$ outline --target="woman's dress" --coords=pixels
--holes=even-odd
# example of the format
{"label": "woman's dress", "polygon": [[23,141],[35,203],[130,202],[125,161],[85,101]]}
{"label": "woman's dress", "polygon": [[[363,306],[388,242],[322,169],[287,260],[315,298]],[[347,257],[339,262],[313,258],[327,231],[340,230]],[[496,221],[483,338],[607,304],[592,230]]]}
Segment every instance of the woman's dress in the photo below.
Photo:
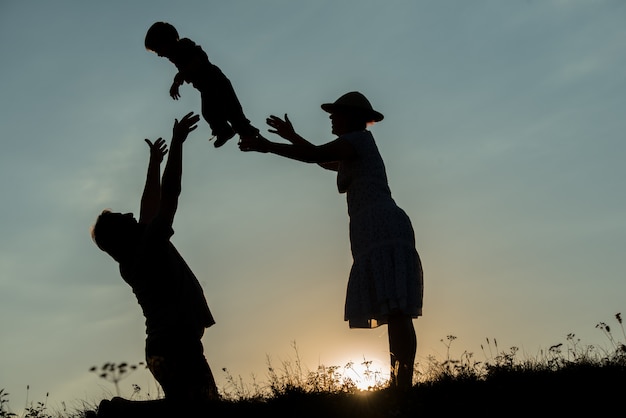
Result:
{"label": "woman's dress", "polygon": [[348,281],[344,317],[351,328],[373,328],[387,323],[389,314],[401,313],[415,318],[422,315],[423,283],[423,274],[420,258],[416,250],[414,232],[410,219],[404,211],[397,206],[391,195],[384,164],[373,137],[368,130],[347,134],[341,137],[351,142],[357,153],[357,158],[340,162],[337,177],[338,191],[346,194],[348,213],[350,219],[349,230],[353,263]]}

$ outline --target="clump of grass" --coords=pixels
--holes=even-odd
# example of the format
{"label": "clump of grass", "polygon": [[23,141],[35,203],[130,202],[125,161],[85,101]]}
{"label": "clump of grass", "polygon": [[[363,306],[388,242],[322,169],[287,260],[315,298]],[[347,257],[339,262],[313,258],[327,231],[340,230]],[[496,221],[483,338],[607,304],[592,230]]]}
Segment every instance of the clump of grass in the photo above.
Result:
{"label": "clump of grass", "polygon": [[[487,346],[480,345],[486,360],[480,362],[474,358],[472,353],[464,352],[458,360],[452,359],[449,354],[451,344],[456,338],[449,335],[444,343],[448,349],[447,358],[442,361],[430,358],[425,372],[419,375],[419,381],[412,389],[415,411],[435,411],[437,404],[447,406],[449,415],[465,412],[474,402],[481,401],[480,411],[488,416],[513,413],[519,417],[522,413],[546,416],[552,413],[562,416],[567,413],[574,413],[576,417],[590,411],[592,416],[599,416],[602,411],[610,412],[614,409],[610,401],[621,399],[626,389],[626,345],[612,334],[610,327],[603,322],[595,326],[602,331],[611,343],[611,349],[605,349],[591,345],[582,345],[574,334],[568,334],[565,343],[555,344],[535,358],[519,358],[519,350],[516,346],[506,350],[500,350],[496,340],[487,340]],[[622,331],[622,337],[626,340],[621,316],[618,312],[615,316]]]}
{"label": "clump of grass", "polygon": [[0,389],[0,418],[6,418],[13,417],[16,415],[10,412],[8,403],[9,403],[8,399],[9,393],[6,392],[5,389]]}
{"label": "clump of grass", "polygon": [[45,400],[34,403],[28,400],[28,395],[30,388],[28,384],[26,390],[27,391],[26,402],[23,414],[19,416],[16,414],[10,411],[8,403],[8,394],[4,389],[0,389],[0,418],[53,418],[47,411],[47,403],[49,395],[50,394],[46,393]]}
{"label": "clump of grass", "polygon": [[0,418],[76,418],[84,416],[84,412],[79,410],[71,411],[68,410],[64,402],[62,404],[62,411],[49,411],[48,404],[49,393],[46,393],[44,400],[35,402],[29,400],[30,385],[27,385],[26,390],[26,399],[22,414],[16,414],[10,410],[8,398],[9,394],[4,389],[0,389]]}
{"label": "clump of grass", "polygon": [[[483,416],[528,416],[568,415],[579,416],[586,413],[593,416],[614,412],[615,402],[621,400],[626,390],[626,336],[620,313],[615,315],[622,337],[616,337],[610,326],[602,322],[596,325],[610,343],[609,349],[584,344],[572,333],[567,335],[564,343],[554,344],[534,358],[521,358],[518,347],[501,350],[496,339],[486,339],[486,344],[481,345],[483,360],[476,359],[473,353],[465,351],[457,358],[453,358],[451,348],[457,339],[451,334],[441,341],[446,347],[445,359],[428,358],[425,364],[415,364],[414,386],[404,393],[389,388],[378,372],[370,370],[371,363],[364,359],[365,372],[359,378],[371,379],[369,390],[360,391],[354,379],[347,376],[355,373],[353,363],[347,363],[344,367],[319,365],[314,371],[306,370],[301,361],[296,344],[292,343],[296,358],[281,362],[279,367],[274,366],[271,358],[267,356],[268,382],[261,385],[254,376],[252,384],[246,384],[241,377],[235,378],[224,368],[227,378],[223,401],[213,404],[208,412],[214,417],[226,417],[251,414],[264,416],[333,417],[357,416],[366,418],[417,416],[430,417],[479,414]],[[29,403],[22,417],[18,417],[8,409],[8,394],[0,388],[0,418],[52,418],[46,408],[46,402]],[[137,368],[125,363],[107,363],[101,368],[91,368],[101,378],[113,383],[119,395],[119,381]],[[67,413],[56,415],[60,418],[73,416]],[[135,385],[134,390],[138,392],[140,388]]]}
{"label": "clump of grass", "polygon": [[[290,344],[296,356],[292,359],[280,361],[280,367],[275,367],[270,355],[266,356],[266,360],[268,371],[268,382],[263,385],[259,384],[254,375],[252,386],[246,385],[241,376],[234,378],[225,367],[221,370],[226,373],[227,384],[222,391],[226,399],[235,401],[244,400],[264,400],[296,394],[352,394],[360,391],[358,383],[367,382],[370,391],[384,388],[386,383],[380,371],[376,371],[371,368],[372,362],[365,359],[361,364],[365,369],[360,375],[354,368],[354,362],[349,362],[343,366],[328,366],[321,364],[314,370],[308,370],[303,366],[296,343],[295,340]],[[356,376],[356,380],[348,374]]]}

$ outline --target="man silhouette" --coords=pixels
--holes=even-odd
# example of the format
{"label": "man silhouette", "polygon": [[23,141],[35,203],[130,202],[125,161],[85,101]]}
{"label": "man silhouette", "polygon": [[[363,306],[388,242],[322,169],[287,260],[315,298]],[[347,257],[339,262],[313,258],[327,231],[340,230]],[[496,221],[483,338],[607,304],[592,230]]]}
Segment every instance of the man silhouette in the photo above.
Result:
{"label": "man silhouette", "polygon": [[[92,229],[92,238],[99,248],[109,254],[119,265],[121,277],[131,286],[145,317],[146,333],[145,355],[148,368],[163,389],[166,404],[187,407],[210,400],[220,399],[212,372],[204,356],[201,339],[206,329],[215,323],[198,280],[170,240],[174,232],[172,227],[181,191],[183,145],[189,133],[196,129],[199,116],[190,112],[179,121],[175,120],[169,151],[163,139],[159,138],[155,141],[145,140],[151,150],[144,190],[141,199],[139,220],[135,219],[132,213],[121,213],[104,210],[98,217]],[[118,398],[102,403],[99,409],[99,416],[109,415],[106,411],[128,406],[128,401]],[[168,152],[167,164],[160,180],[160,164]]]}

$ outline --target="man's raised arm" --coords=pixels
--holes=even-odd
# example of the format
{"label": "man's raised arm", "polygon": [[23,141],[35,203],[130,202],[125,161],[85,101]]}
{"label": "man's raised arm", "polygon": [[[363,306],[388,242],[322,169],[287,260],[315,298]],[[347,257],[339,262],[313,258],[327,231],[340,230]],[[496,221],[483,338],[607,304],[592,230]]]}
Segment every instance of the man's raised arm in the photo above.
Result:
{"label": "man's raised arm", "polygon": [[195,115],[191,111],[181,119],[180,122],[176,119],[174,124],[172,138],[170,145],[169,153],[163,175],[161,187],[161,196],[159,210],[159,216],[163,218],[171,226],[177,209],[179,194],[180,196],[182,185],[182,152],[183,144],[189,133],[197,128],[196,124],[199,120],[199,115]]}

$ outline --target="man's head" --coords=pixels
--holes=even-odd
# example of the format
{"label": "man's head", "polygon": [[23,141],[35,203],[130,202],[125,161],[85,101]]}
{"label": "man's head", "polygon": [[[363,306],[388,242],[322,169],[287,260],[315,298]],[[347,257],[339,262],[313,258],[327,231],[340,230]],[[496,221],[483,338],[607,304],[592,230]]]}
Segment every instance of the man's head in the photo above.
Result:
{"label": "man's head", "polygon": [[91,229],[91,236],[93,240],[99,248],[107,253],[119,263],[133,246],[138,230],[138,224],[132,213],[127,213],[123,214],[106,209],[101,212]]}

